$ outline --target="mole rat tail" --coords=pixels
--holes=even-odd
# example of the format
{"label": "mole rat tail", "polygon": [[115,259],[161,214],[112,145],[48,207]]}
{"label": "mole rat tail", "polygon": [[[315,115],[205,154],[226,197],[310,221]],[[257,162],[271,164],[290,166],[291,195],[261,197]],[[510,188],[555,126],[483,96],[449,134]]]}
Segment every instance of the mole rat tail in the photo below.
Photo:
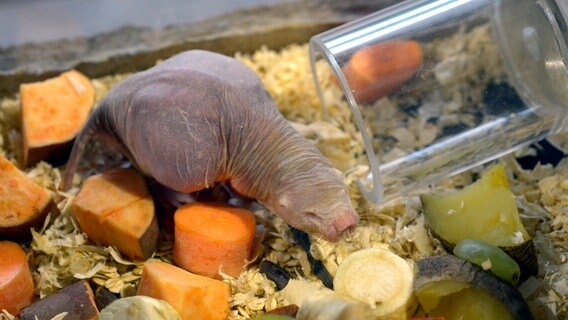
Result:
{"label": "mole rat tail", "polygon": [[92,140],[94,136],[94,130],[92,130],[90,125],[87,125],[79,134],[75,139],[71,153],[67,163],[61,184],[60,189],[63,191],[67,191],[71,188],[74,174],[77,170],[80,160],[85,148]]}
{"label": "mole rat tail", "polygon": [[97,110],[95,110],[89,119],[87,123],[75,139],[63,176],[60,187],[61,191],[67,191],[71,188],[74,174],[77,170],[80,161],[86,147],[94,139],[96,134],[99,130],[97,124]]}

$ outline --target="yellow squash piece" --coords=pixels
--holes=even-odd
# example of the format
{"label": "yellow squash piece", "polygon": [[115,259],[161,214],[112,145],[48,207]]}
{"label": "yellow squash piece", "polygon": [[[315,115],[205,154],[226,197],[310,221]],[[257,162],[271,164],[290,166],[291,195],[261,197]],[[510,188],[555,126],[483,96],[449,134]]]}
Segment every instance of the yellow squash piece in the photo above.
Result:
{"label": "yellow squash piece", "polygon": [[467,261],[452,255],[426,257],[418,261],[415,268],[414,293],[421,307],[420,313],[424,312],[429,316],[443,316],[445,320],[492,319],[507,319],[530,320],[534,319],[529,308],[520,292],[510,283],[499,278],[494,275]]}
{"label": "yellow squash piece", "polygon": [[441,239],[445,247],[450,251],[459,242],[465,239],[473,239],[480,240],[501,248],[517,261],[525,278],[530,274],[536,274],[538,270],[534,245],[519,216],[514,194],[510,191],[507,177],[502,164],[497,164],[484,173],[479,180],[461,190],[449,194],[437,195],[422,195],[421,199],[428,224],[434,234]]}
{"label": "yellow squash piece", "polygon": [[[431,316],[442,316],[447,320],[467,320],[488,319],[513,320],[512,316],[505,306],[486,292],[483,288],[472,288],[468,283],[455,281],[444,281],[433,283],[426,286],[416,293],[417,297],[425,311]],[[457,287],[462,289],[456,291]]]}

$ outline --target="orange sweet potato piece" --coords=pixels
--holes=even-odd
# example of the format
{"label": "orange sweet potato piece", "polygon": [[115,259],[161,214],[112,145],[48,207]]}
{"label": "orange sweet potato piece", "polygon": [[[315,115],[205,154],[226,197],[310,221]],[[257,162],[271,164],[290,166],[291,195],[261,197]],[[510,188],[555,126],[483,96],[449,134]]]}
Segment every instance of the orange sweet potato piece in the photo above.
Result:
{"label": "orange sweet potato piece", "polygon": [[411,40],[393,40],[365,47],[357,51],[351,58],[349,62],[343,69],[346,78],[349,83],[358,102],[365,103],[379,98],[393,92],[414,76],[422,65],[423,55],[421,46],[418,42]]}
{"label": "orange sweet potato piece", "polygon": [[245,265],[251,254],[255,235],[256,223],[254,215],[250,210],[217,204],[192,203],[181,207],[177,210],[174,216],[175,233],[174,238],[173,257],[177,265],[191,272],[217,279],[221,278],[219,271],[232,276],[238,276],[244,269]]}
{"label": "orange sweet potato piece", "polygon": [[0,309],[5,309],[13,315],[18,315],[21,309],[31,304],[34,298],[34,285],[24,250],[16,243],[8,241],[0,241]]}
{"label": "orange sweet potato piece", "polygon": [[95,92],[90,80],[78,71],[73,70],[63,73],[57,77],[41,82],[22,84],[20,88],[22,140],[23,144],[22,163],[24,167],[32,165],[40,160],[53,160],[57,162],[67,158],[66,154],[70,151],[72,141],[86,123],[89,114],[93,107],[95,99]]}
{"label": "orange sweet potato piece", "polygon": [[48,213],[55,207],[51,195],[44,189],[30,179],[13,164],[5,158],[0,155],[0,238],[23,241],[27,240],[31,237],[30,228],[35,227],[40,227],[43,223]]}
{"label": "orange sweet potato piece", "polygon": [[82,230],[93,241],[100,244],[114,246],[123,254],[134,259],[147,259],[156,250],[159,232],[152,199],[142,175],[131,169],[118,168],[87,178],[80,191],[72,202],[73,214]]}
{"label": "orange sweet potato piece", "polygon": [[144,295],[167,301],[180,315],[183,320],[224,320],[228,316],[229,310],[229,299],[231,292],[229,284],[222,281],[194,274],[172,265],[161,262],[146,262],[144,265],[142,275],[137,293],[139,295]]}

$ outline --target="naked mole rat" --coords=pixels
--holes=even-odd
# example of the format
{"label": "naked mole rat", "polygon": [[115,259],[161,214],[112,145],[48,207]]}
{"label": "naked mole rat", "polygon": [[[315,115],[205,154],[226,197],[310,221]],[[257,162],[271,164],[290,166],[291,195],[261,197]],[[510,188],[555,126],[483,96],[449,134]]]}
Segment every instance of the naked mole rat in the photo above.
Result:
{"label": "naked mole rat", "polygon": [[218,182],[228,181],[237,192],[255,199],[290,225],[304,231],[313,233],[331,241],[337,241],[345,230],[354,227],[358,219],[339,173],[315,146],[297,132],[282,116],[257,75],[243,63],[227,56],[200,50],[193,50],[176,55],[149,69],[133,75],[113,88],[94,111],[74,143],[63,181],[63,189],[68,190],[84,148],[94,139],[115,143],[137,168],[163,185],[179,192],[189,193],[211,187]]}

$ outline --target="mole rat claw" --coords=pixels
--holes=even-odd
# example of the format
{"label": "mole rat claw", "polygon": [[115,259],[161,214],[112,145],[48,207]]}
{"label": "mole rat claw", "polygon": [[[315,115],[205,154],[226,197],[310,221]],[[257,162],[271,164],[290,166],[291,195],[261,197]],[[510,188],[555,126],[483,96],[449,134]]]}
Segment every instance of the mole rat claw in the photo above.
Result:
{"label": "mole rat claw", "polygon": [[323,235],[326,240],[335,242],[339,240],[346,231],[354,229],[354,228],[358,221],[358,217],[354,210],[349,209],[337,215],[335,219],[331,221],[331,225],[328,227],[327,232]]}

